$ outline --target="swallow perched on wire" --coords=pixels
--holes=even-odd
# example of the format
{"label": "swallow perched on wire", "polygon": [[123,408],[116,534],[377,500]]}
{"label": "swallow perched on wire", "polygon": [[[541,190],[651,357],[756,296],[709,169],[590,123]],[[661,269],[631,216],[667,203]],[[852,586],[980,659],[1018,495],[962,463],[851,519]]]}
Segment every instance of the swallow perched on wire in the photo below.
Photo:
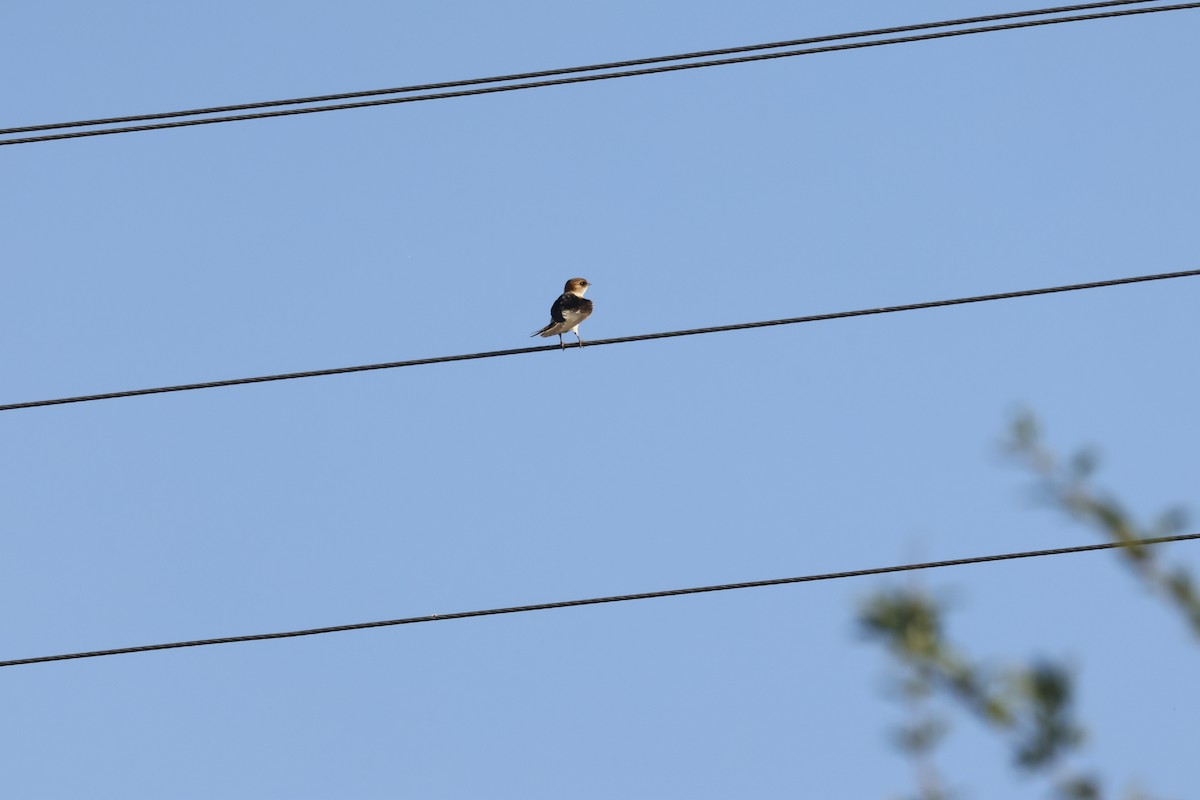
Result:
{"label": "swallow perched on wire", "polygon": [[560,339],[560,347],[566,349],[562,337],[567,331],[575,333],[580,347],[585,346],[578,332],[578,327],[592,312],[594,303],[583,296],[590,285],[585,278],[572,278],[566,282],[564,292],[553,304],[551,310],[551,323],[530,335],[546,337],[558,335]]}

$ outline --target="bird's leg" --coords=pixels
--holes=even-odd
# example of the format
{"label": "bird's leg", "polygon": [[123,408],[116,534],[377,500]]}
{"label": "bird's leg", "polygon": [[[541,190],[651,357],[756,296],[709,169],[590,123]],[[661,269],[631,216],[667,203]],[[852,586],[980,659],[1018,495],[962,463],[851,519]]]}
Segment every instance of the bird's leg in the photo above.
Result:
{"label": "bird's leg", "polygon": [[561,332],[559,335],[560,341],[560,349],[565,350],[565,346]]}
{"label": "bird's leg", "polygon": [[579,331],[575,331],[577,336],[578,344],[580,348],[584,347],[584,344],[581,337],[578,332]]}

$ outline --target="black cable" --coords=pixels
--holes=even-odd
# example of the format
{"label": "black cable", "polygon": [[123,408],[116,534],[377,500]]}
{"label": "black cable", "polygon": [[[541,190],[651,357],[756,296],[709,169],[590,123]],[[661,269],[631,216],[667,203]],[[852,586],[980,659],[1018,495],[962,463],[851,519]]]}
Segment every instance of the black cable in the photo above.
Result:
{"label": "black cable", "polygon": [[1072,554],[1126,547],[1136,547],[1200,539],[1200,533],[1194,533],[1146,539],[992,555],[783,578],[602,597],[422,616],[291,631],[175,642],[0,661],[2,667],[182,648],[299,637],[372,628],[507,614],[743,589],[831,580],[1055,555]]}
{"label": "black cable", "polygon": [[770,49],[808,45],[844,39],[886,35],[942,27],[973,24],[1015,18],[1072,12],[1097,8],[1153,2],[1157,0],[1106,0],[1100,2],[1012,12],[952,20],[917,24],[751,45],[590,65],[453,81],[287,99],[119,117],[112,117],[0,129],[1,135],[99,125],[108,125],[204,114],[216,114],[253,109],[315,103],[410,92],[436,90],[482,84],[541,78],[569,74],[715,56]]}
{"label": "black cable", "polygon": [[1115,11],[1042,20],[1036,20],[864,42],[859,42],[693,63],[669,65],[635,70],[479,88],[436,94],[419,95],[322,106],[142,125],[0,140],[0,146],[155,130],[305,114],[479,95],[645,75],[830,52],[921,41],[1063,23],[1199,8],[1200,1],[1158,7]]}
{"label": "black cable", "polygon": [[[1171,279],[1200,276],[1200,269],[1139,276],[1019,291],[797,317],[636,335],[590,341],[586,343],[587,348],[632,342],[838,319],[967,304]],[[555,344],[484,352],[261,376],[170,386],[129,390],[108,393],[32,401],[0,405],[0,412],[29,408],[203,389],[378,370],[560,350],[560,346]],[[568,343],[567,348],[578,348],[578,343]]]}

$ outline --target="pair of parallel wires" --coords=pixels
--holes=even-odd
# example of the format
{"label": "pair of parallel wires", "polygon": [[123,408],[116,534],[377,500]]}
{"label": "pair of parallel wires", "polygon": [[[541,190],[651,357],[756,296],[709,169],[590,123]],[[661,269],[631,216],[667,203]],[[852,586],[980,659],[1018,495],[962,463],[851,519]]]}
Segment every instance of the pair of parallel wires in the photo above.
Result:
{"label": "pair of parallel wires", "polygon": [[[1108,0],[1096,2],[1012,12],[749,45],[564,68],[399,87],[144,114],[13,127],[0,129],[0,146],[13,145],[270,118],[499,93],[786,58],[1036,27],[1200,8],[1200,2],[1179,3],[1061,16],[1075,12],[1124,6],[1143,6],[1156,0]],[[897,35],[940,28],[954,28],[904,36]],[[1018,20],[994,25],[981,24],[1002,20]],[[32,133],[37,136],[17,136]]]}
{"label": "pair of parallel wires", "polygon": [[[0,146],[255,119],[502,92],[780,58],[1095,19],[1198,8],[1200,2],[1177,4],[1035,20],[793,50],[780,49],[833,41],[908,32],[1151,2],[1147,0],[1108,1],[977,17],[611,63],[433,84],[169,112],[0,129],[0,137],[33,132],[60,131],[33,137],[0,139]],[[1200,539],[1200,532],[1158,538],[1002,554],[792,577],[431,615],[300,630],[155,644],[0,661],[3,667],[192,647],[298,637],[372,628],[763,587],[1113,549],[1137,547]],[[1200,269],[995,294],[807,316],[647,334],[594,341],[588,347],[898,312],[1197,276]],[[505,356],[560,349],[553,345],[188,384],[0,405],[1,411],[384,369]],[[505,85],[329,105],[333,101],[497,83]],[[532,79],[685,60],[689,63],[545,80]],[[780,51],[700,62],[696,59],[762,50]],[[231,112],[306,104],[310,106],[240,115]],[[208,114],[226,115],[186,120],[178,118]],[[130,124],[159,119],[172,121],[143,125]],[[61,131],[83,127],[92,129],[65,133]],[[119,125],[123,127],[95,128],[101,125]]]}

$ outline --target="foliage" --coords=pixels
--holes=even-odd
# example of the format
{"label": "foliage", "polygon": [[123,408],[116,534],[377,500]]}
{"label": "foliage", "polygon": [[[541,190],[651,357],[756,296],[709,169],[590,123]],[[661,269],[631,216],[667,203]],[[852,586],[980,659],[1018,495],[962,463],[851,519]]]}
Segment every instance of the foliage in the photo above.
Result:
{"label": "foliage", "polygon": [[1083,731],[1073,716],[1071,672],[1064,666],[1044,659],[1019,668],[997,669],[971,660],[950,642],[943,629],[944,606],[920,589],[894,589],[873,594],[861,611],[860,622],[867,635],[882,642],[904,667],[903,692],[917,713],[915,721],[898,732],[897,742],[919,765],[922,800],[942,800],[954,796],[943,787],[931,765],[931,753],[947,729],[943,721],[922,708],[929,697],[940,694],[951,699],[985,725],[1003,735],[1013,749],[1015,763],[1023,772],[1051,774],[1059,798],[1098,798],[1095,780],[1076,774],[1055,774],[1061,761],[1083,742]]}
{"label": "foliage", "polygon": [[1092,450],[1082,450],[1065,463],[1042,444],[1038,425],[1032,415],[1024,414],[1015,421],[1007,449],[1037,475],[1039,495],[1046,501],[1097,530],[1111,540],[1129,545],[1116,551],[1148,587],[1168,599],[1185,617],[1196,635],[1200,637],[1200,591],[1191,575],[1182,567],[1168,568],[1161,564],[1158,549],[1131,543],[1137,540],[1171,535],[1180,532],[1186,523],[1184,515],[1179,509],[1169,510],[1152,524],[1142,524],[1135,520],[1110,493],[1095,488],[1090,481],[1099,460]]}
{"label": "foliage", "polygon": [[[1016,769],[1046,781],[1052,796],[1061,800],[1097,800],[1103,796],[1098,778],[1078,771],[1068,764],[1084,743],[1085,731],[1074,715],[1072,673],[1064,664],[1039,658],[1021,666],[1000,668],[973,660],[953,644],[944,630],[945,605],[917,587],[879,591],[865,600],[858,621],[868,637],[882,643],[900,665],[902,695],[910,710],[911,722],[896,733],[896,743],[915,763],[920,800],[949,800],[954,796],[933,765],[933,752],[948,730],[948,722],[931,708],[937,700],[964,711],[1009,744]],[[1115,551],[1141,581],[1184,615],[1196,634],[1200,636],[1200,598],[1195,581],[1184,569],[1164,567],[1156,550],[1132,541],[1177,533],[1183,525],[1182,513],[1170,512],[1151,525],[1140,524],[1110,495],[1090,483],[1098,461],[1093,453],[1085,450],[1064,462],[1042,444],[1036,420],[1026,414],[1016,420],[1006,449],[1036,476],[1040,498],[1089,525],[1110,540],[1128,544]]]}

